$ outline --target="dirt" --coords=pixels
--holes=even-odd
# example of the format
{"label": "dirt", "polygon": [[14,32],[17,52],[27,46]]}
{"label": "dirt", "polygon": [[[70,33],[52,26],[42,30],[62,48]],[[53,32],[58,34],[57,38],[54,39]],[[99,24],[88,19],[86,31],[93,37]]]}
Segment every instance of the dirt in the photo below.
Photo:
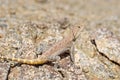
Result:
{"label": "dirt", "polygon": [[[28,0],[0,0],[0,55],[9,57],[24,58],[28,59],[39,58],[41,54],[51,47],[54,43],[59,41],[63,39],[66,31],[70,26],[79,25],[83,25],[84,29],[77,40],[74,44],[74,51],[75,63],[71,62],[69,54],[63,54],[58,62],[57,61],[40,65],[32,66],[34,65],[21,64],[12,61],[8,61],[0,60],[0,69],[3,69],[3,71],[0,71],[0,80],[7,80],[5,79],[12,80],[120,80],[120,62],[119,58],[120,46],[120,37],[119,39],[120,33],[120,21],[119,23],[120,18],[119,14],[120,4],[119,6],[120,1],[116,0]],[[9,67],[10,65],[11,63],[11,67]]]}

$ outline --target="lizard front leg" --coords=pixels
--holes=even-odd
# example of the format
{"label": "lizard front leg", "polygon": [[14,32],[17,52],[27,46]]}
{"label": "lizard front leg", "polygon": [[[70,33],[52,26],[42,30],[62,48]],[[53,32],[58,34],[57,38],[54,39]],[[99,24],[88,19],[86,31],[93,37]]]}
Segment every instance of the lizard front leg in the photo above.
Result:
{"label": "lizard front leg", "polygon": [[73,63],[74,61],[74,55],[73,54],[74,50],[74,46],[72,44],[72,47],[68,47],[57,52],[52,55],[48,56],[48,60],[51,62],[56,61],[58,61],[62,58],[59,56],[65,53],[69,53],[70,54],[70,58]]}

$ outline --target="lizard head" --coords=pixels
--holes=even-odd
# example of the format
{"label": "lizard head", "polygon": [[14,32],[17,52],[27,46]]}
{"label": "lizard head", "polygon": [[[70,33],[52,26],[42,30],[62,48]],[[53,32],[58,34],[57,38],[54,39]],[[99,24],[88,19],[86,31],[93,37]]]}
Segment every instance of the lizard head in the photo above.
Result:
{"label": "lizard head", "polygon": [[71,31],[74,38],[73,40],[76,40],[79,36],[84,27],[81,25],[82,26],[79,25],[77,26],[75,26],[71,28]]}

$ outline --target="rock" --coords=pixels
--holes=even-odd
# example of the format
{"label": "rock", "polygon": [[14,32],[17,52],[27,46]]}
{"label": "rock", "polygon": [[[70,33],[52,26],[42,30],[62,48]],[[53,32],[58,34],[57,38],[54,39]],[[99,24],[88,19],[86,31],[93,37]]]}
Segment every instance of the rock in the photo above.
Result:
{"label": "rock", "polygon": [[[101,50],[101,47],[98,48],[98,50],[97,49],[95,45],[90,41],[93,40],[93,36],[92,38],[91,35],[94,36],[100,37],[104,34],[102,31],[102,35],[98,35],[93,31],[89,32],[91,31],[83,30],[85,31],[81,32],[81,34],[77,41],[76,43],[75,41],[76,46],[75,44],[75,53],[74,51],[75,57],[75,63],[76,65],[81,67],[82,69],[82,70],[86,76],[88,80],[102,80],[104,77],[104,80],[108,80],[119,79],[120,77],[119,78],[120,73],[120,69],[119,66],[113,63],[105,57],[101,55],[98,51],[100,48]],[[101,45],[100,43],[99,46],[104,45],[102,44],[104,44],[105,47],[107,45],[103,43],[105,42],[106,41],[101,41]],[[103,36],[111,35],[111,34],[107,32],[108,33]],[[107,48],[102,46],[103,51],[105,49]],[[98,46],[98,42],[97,44],[98,40],[97,42],[95,38],[96,44]],[[99,38],[100,41],[103,38]]]}
{"label": "rock", "polygon": [[4,63],[0,63],[0,80],[7,80],[8,79],[8,75],[10,68],[10,64]]}
{"label": "rock", "polygon": [[98,51],[108,58],[108,59],[114,63],[118,64],[119,66],[120,64],[120,40],[110,31],[105,28],[101,29],[100,29],[95,32],[96,36],[95,37],[95,41]]}

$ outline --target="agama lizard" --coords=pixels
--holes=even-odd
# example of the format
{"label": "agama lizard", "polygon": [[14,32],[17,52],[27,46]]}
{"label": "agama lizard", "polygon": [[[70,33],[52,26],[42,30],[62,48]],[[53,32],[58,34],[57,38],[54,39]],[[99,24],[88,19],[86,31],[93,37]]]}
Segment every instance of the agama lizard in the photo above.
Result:
{"label": "agama lizard", "polygon": [[[8,57],[0,56],[0,58],[5,60],[16,61],[16,62],[25,64],[34,65],[43,64],[47,62],[51,61],[57,56],[58,56],[63,53],[67,50],[71,48],[69,47],[72,47],[73,40],[74,42],[78,36],[79,36],[80,32],[83,28],[83,25],[82,27],[80,26],[77,26],[69,28],[70,29],[68,33],[68,36],[67,36],[62,40],[58,42],[57,42],[49,49],[40,56],[40,58],[34,59],[30,59],[32,60],[27,59],[13,58]],[[74,57],[72,55],[74,54],[70,53],[71,57]]]}

